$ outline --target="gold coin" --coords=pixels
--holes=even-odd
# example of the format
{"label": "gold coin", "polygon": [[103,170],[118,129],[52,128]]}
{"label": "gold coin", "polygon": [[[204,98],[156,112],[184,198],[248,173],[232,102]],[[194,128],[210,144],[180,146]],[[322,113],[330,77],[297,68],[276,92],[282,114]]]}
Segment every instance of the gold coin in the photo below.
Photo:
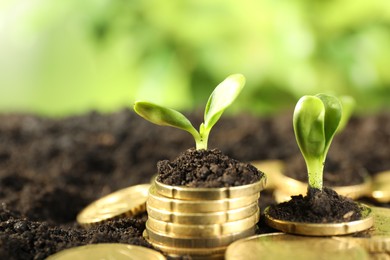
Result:
{"label": "gold coin", "polygon": [[156,248],[168,254],[172,257],[178,257],[189,256],[193,259],[223,259],[224,254],[227,246],[217,247],[204,248],[196,247],[187,247],[189,248],[182,247],[178,247],[170,246],[152,241],[149,236],[148,232],[144,231],[143,235],[146,240]]}
{"label": "gold coin", "polygon": [[169,235],[158,232],[152,229],[146,223],[146,232],[150,241],[156,243],[165,245],[170,247],[183,248],[208,248],[223,247],[228,245],[236,240],[251,236],[255,234],[255,227],[252,227],[246,230],[231,234],[221,236],[217,237],[179,237],[176,235]]}
{"label": "gold coin", "polygon": [[334,260],[361,259],[370,259],[368,254],[365,249],[355,244],[351,244],[347,242],[342,242],[329,238],[297,236],[281,233],[270,233],[272,234],[259,235],[239,240],[229,245],[226,251],[225,258],[227,260],[248,260],[255,259],[270,260],[279,259],[277,260],[305,259],[309,260],[314,259],[330,259]]}
{"label": "gold coin", "polygon": [[314,236],[328,236],[343,235],[357,232],[362,231],[368,229],[372,226],[374,221],[371,213],[371,209],[366,206],[362,205],[364,209],[362,213],[362,219],[354,221],[338,223],[311,223],[295,222],[276,219],[271,217],[268,213],[268,208],[266,208],[264,212],[265,216],[265,222],[270,226],[276,229],[287,233],[303,235]]}
{"label": "gold coin", "polygon": [[103,197],[97,200],[89,205],[80,212],[77,217],[77,222],[82,225],[86,226],[98,223],[119,217],[126,216],[132,216],[146,211],[146,202],[148,195],[148,191],[150,187],[150,184],[142,184],[140,185],[133,186],[123,189],[122,189]]}
{"label": "gold coin", "polygon": [[390,260],[390,253],[373,253],[371,254],[370,255],[370,260]]}
{"label": "gold coin", "polygon": [[157,174],[154,174],[150,179],[150,184],[153,185],[154,185],[155,181],[157,177]]}
{"label": "gold coin", "polygon": [[225,211],[239,208],[247,206],[257,201],[260,196],[260,193],[256,193],[250,196],[231,199],[211,200],[181,200],[169,198],[163,196],[157,193],[154,185],[152,185],[149,191],[149,196],[147,202],[148,206],[162,210],[173,212],[192,213],[201,213],[214,212]]}
{"label": "gold coin", "polygon": [[239,220],[219,224],[199,225],[195,225],[179,224],[161,221],[154,219],[149,216],[147,222],[148,227],[154,230],[164,234],[171,235],[175,235],[181,237],[214,237],[226,235],[239,232],[250,228],[256,225],[259,220],[260,214],[258,210],[257,212],[249,217]]}
{"label": "gold coin", "polygon": [[157,181],[155,181],[155,185],[157,193],[163,196],[170,198],[184,200],[218,200],[223,199],[245,197],[258,193],[263,190],[266,184],[266,179],[265,174],[260,180],[254,183],[246,185],[232,187],[214,188],[200,188],[179,186],[175,186],[167,185]]}
{"label": "gold coin", "polygon": [[161,260],[167,259],[160,253],[154,250],[139,246],[125,244],[109,243],[103,244],[94,244],[77,247],[72,248],[61,251],[48,257],[47,260],[83,260],[88,259],[111,260],[113,259],[118,260],[127,260],[131,259],[136,260],[140,259]]}
{"label": "gold coin", "polygon": [[343,241],[345,240],[357,243],[361,245],[365,248],[371,253],[390,253],[390,209],[386,208],[378,207],[371,207],[372,211],[372,215],[374,219],[374,226],[370,229],[366,231],[353,237],[349,236],[338,237],[336,238]]}
{"label": "gold coin", "polygon": [[283,161],[279,160],[265,160],[261,161],[255,161],[250,163],[257,168],[259,170],[267,174],[267,184],[266,188],[269,189],[275,189],[280,182],[283,178],[283,173],[285,166]]}
{"label": "gold coin", "polygon": [[379,173],[374,176],[373,181],[372,189],[371,193],[371,197],[377,201],[381,203],[385,203],[390,202],[390,171],[385,171]]}
{"label": "gold coin", "polygon": [[290,199],[291,201],[291,194],[288,193],[283,191],[284,190],[277,189],[273,191],[273,198],[275,199],[276,203],[280,203],[289,201]]}
{"label": "gold coin", "polygon": [[150,217],[162,221],[175,223],[180,224],[204,225],[211,224],[216,224],[234,221],[248,217],[259,211],[258,202],[256,202],[247,206],[241,208],[224,211],[217,212],[203,213],[190,213],[174,212],[163,210],[157,208],[151,207],[149,204],[147,208],[149,218]]}

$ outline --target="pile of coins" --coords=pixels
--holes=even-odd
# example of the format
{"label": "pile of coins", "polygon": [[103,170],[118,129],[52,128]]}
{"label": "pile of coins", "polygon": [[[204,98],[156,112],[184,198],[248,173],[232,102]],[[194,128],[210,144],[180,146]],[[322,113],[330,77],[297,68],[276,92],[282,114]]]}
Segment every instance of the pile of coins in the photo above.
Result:
{"label": "pile of coins", "polygon": [[258,205],[261,190],[265,188],[265,177],[255,183],[236,187],[224,188],[194,188],[171,186],[154,181],[150,189],[147,204],[148,219],[144,236],[153,246],[172,256],[178,256],[187,255],[197,257],[207,257],[223,255],[228,245],[237,240],[254,234],[256,225],[259,220],[260,212]]}

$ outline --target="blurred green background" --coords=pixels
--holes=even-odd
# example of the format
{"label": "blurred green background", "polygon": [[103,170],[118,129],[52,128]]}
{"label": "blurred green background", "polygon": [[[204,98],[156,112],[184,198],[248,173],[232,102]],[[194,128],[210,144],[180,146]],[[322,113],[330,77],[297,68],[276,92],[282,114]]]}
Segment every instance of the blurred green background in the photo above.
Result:
{"label": "blurred green background", "polygon": [[301,95],[322,92],[338,95],[349,94],[356,98],[359,112],[374,112],[390,106],[390,0],[326,0],[295,1],[279,0],[216,0],[212,1],[198,0],[68,0],[64,1],[42,0],[1,0],[0,8],[0,112],[26,112],[52,116],[60,116],[83,113],[92,109],[104,112],[115,111],[131,104],[135,99],[144,99],[182,110],[189,110],[204,106],[213,88],[229,74],[242,73],[247,77],[247,85],[231,111],[248,111],[258,114],[275,113],[293,106]]}

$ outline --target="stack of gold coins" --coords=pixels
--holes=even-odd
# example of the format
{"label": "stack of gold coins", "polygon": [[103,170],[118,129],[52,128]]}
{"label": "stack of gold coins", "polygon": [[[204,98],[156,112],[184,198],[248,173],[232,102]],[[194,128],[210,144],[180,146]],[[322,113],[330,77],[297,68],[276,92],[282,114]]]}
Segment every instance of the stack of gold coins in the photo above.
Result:
{"label": "stack of gold coins", "polygon": [[260,191],[265,187],[265,177],[255,183],[236,187],[222,188],[194,188],[166,185],[156,181],[151,186],[147,203],[148,220],[146,224],[145,238],[155,247],[172,256],[178,256],[187,255],[197,257],[222,257],[228,245],[237,240],[254,234],[256,225],[259,220],[260,212],[258,205],[258,200],[260,196]]}

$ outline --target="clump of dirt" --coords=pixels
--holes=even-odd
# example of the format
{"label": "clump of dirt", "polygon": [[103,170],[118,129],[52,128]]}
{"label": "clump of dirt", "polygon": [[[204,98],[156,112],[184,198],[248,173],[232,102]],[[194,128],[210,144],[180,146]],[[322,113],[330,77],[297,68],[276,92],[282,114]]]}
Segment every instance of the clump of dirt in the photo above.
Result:
{"label": "clump of dirt", "polygon": [[158,171],[158,175],[157,180],[167,185],[193,187],[216,188],[238,186],[250,184],[260,180],[264,174],[250,164],[241,162],[224,155],[219,149],[205,150],[204,149],[198,150],[193,148],[187,150],[178,156],[175,160],[171,161],[167,160],[159,161],[157,165]]}
{"label": "clump of dirt", "polygon": [[361,209],[357,203],[346,197],[338,195],[334,190],[324,187],[322,190],[310,188],[306,196],[299,195],[297,196],[292,196],[290,201],[285,202],[275,205],[270,206],[269,210],[269,214],[272,218],[288,221],[310,223],[334,223],[347,222],[361,219]]}

